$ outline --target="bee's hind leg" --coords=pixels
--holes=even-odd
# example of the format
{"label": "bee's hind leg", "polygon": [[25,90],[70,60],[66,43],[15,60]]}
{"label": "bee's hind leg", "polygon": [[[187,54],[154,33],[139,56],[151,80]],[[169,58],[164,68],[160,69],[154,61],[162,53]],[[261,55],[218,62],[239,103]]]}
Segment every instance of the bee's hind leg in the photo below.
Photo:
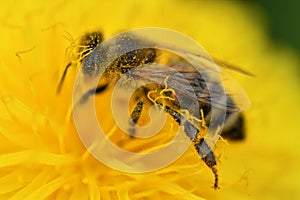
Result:
{"label": "bee's hind leg", "polygon": [[209,146],[205,141],[204,139],[200,139],[200,141],[197,140],[197,135],[199,134],[199,130],[191,123],[187,120],[185,120],[183,115],[167,106],[163,107],[167,113],[180,125],[184,125],[185,134],[189,137],[191,141],[193,141],[194,146],[200,156],[205,163],[212,171],[215,177],[213,189],[219,189],[218,180],[219,182],[218,174],[216,166],[217,165],[216,158],[214,154]]}
{"label": "bee's hind leg", "polygon": [[212,171],[215,177],[215,180],[213,188],[215,189],[219,189],[218,182],[219,180],[217,171],[216,166],[217,165],[216,158],[211,149],[205,141],[204,139],[201,139],[199,143],[195,143],[194,145],[198,153],[201,157],[202,159],[205,163]]}

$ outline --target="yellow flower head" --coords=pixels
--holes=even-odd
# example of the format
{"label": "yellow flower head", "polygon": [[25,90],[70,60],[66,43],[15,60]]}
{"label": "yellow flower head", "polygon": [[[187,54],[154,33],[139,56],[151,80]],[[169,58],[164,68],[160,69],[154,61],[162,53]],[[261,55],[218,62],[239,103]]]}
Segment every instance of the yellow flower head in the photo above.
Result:
{"label": "yellow flower head", "polygon": [[[299,110],[299,81],[294,67],[299,65],[299,60],[292,51],[287,48],[273,45],[263,32],[263,24],[259,24],[253,8],[236,2],[176,1],[111,1],[107,2],[95,1],[57,1],[48,2],[38,1],[30,2],[20,1],[8,2],[0,7],[1,15],[0,86],[0,199],[164,199],[202,199],[206,198],[221,199],[231,198],[244,199],[248,197],[276,199],[288,196],[296,199],[300,195],[298,191],[300,174],[298,157],[300,152],[297,143],[297,126],[298,118],[295,111]],[[212,175],[193,148],[189,148],[178,160],[167,167],[150,173],[136,174],[122,172],[108,167],[92,157],[79,139],[72,116],[72,93],[77,67],[70,67],[60,94],[56,92],[59,81],[65,67],[70,61],[70,48],[74,39],[89,31],[100,30],[106,39],[120,31],[153,26],[173,29],[188,35],[204,46],[210,55],[240,66],[253,73],[256,77],[248,77],[238,74],[232,74],[241,83],[252,102],[251,108],[246,113],[247,138],[243,142],[227,144],[220,142],[217,147],[221,190],[215,191],[211,188]],[[157,142],[167,143],[172,136],[169,125],[162,130],[167,136],[158,136],[154,138],[150,147],[145,141],[133,141],[114,132],[114,125],[111,114],[98,113],[99,120],[107,133],[120,146],[126,141],[123,147],[137,152],[145,145],[150,152],[160,147]],[[108,100],[96,108],[102,110],[111,104]],[[148,123],[147,116],[141,120]],[[108,92],[103,98],[109,97]]]}

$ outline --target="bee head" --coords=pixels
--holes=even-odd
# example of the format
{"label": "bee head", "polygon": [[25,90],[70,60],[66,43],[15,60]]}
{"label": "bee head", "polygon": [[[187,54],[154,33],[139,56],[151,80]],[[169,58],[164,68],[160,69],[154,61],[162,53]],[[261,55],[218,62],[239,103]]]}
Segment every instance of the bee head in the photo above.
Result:
{"label": "bee head", "polygon": [[103,41],[103,36],[102,32],[98,31],[92,31],[94,32],[89,32],[84,34],[80,39],[79,43],[80,45],[79,52],[83,53],[82,54],[82,56],[84,56],[89,53],[99,44]]}

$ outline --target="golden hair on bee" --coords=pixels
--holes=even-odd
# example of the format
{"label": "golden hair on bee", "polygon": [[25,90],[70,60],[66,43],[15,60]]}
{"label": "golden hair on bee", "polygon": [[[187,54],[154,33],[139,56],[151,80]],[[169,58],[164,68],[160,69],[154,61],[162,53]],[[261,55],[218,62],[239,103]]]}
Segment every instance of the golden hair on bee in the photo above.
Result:
{"label": "golden hair on bee", "polygon": [[71,34],[67,32],[68,36],[66,36],[67,40],[69,40],[71,44],[66,50],[66,54],[71,59],[65,67],[56,90],[56,93],[59,94],[61,90],[64,81],[68,70],[72,65],[76,64],[81,64],[84,58],[90,54],[96,46],[100,44],[104,39],[102,32],[98,31],[92,31],[84,34],[80,37],[76,39],[73,38]]}

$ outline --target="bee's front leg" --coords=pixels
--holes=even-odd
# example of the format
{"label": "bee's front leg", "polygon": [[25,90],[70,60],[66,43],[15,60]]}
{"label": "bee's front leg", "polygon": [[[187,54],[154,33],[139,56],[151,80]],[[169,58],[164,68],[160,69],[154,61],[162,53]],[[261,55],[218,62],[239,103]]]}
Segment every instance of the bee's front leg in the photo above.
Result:
{"label": "bee's front leg", "polygon": [[135,126],[137,123],[139,119],[140,118],[144,103],[142,100],[139,100],[136,105],[130,116],[129,125],[132,127],[129,130],[130,137],[134,137],[135,135]]}
{"label": "bee's front leg", "polygon": [[60,92],[64,81],[67,73],[67,71],[69,68],[70,66],[71,68],[72,64],[70,61],[66,66],[64,70],[63,74],[58,85],[56,89],[56,94],[59,94]]}

